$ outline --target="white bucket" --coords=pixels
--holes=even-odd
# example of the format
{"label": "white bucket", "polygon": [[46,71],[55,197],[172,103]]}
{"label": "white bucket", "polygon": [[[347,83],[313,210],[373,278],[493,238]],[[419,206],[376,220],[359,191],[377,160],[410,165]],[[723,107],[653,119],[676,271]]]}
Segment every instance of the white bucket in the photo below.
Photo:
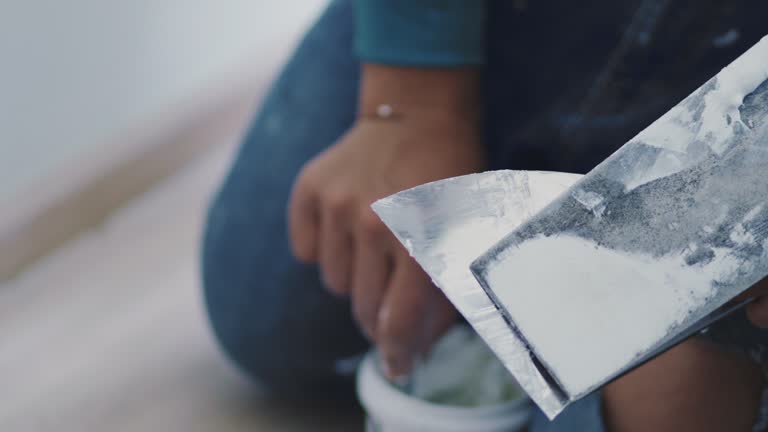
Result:
{"label": "white bucket", "polygon": [[423,400],[403,393],[387,381],[381,373],[377,365],[377,357],[375,353],[371,353],[365,357],[358,371],[357,385],[359,398],[367,413],[366,431],[371,432],[512,432],[525,430],[532,408],[530,400],[525,396],[509,401],[497,404],[472,407],[442,405]]}

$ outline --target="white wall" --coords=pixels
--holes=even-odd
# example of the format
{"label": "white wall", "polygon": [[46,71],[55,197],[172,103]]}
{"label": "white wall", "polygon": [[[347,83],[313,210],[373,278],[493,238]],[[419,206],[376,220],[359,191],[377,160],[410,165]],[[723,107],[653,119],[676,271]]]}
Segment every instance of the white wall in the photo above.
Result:
{"label": "white wall", "polygon": [[109,151],[108,144],[123,133],[176,106],[187,97],[243,68],[255,67],[273,71],[295,39],[323,6],[324,0],[28,0],[0,0],[0,203],[9,199],[17,192],[43,179],[60,165],[81,159],[85,164],[90,154]]}

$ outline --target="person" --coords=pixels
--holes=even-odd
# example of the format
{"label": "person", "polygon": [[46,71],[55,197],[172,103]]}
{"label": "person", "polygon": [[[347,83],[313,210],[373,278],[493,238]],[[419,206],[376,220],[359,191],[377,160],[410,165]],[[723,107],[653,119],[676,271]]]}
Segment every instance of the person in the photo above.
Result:
{"label": "person", "polygon": [[[376,199],[425,182],[490,169],[522,169],[586,172],[764,36],[768,3],[753,1],[631,0],[583,2],[555,0],[333,0],[307,34],[271,88],[210,211],[202,250],[204,293],[213,331],[230,358],[277,397],[346,398],[353,396],[353,360],[373,344],[380,350],[389,376],[407,375],[414,354],[423,351],[458,318],[456,312],[368,207]],[[531,431],[737,430],[766,429],[759,416],[764,378],[758,363],[696,337],[571,407],[551,424],[537,413]],[[765,340],[765,333],[746,324],[746,316],[737,316],[721,334],[750,335],[749,343]],[[754,323],[768,327],[768,303],[761,299],[748,310]]]}

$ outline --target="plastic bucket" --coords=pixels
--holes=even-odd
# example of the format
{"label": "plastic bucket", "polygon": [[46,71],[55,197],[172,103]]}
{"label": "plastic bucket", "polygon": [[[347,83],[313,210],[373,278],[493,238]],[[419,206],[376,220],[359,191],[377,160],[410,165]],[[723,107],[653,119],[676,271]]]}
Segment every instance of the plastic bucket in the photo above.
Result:
{"label": "plastic bucket", "polygon": [[440,405],[410,396],[400,391],[390,384],[379,371],[375,353],[369,353],[363,361],[358,371],[357,388],[359,398],[367,413],[366,428],[367,432],[511,432],[525,430],[532,408],[529,398],[525,397],[498,404],[476,407],[468,407]]}

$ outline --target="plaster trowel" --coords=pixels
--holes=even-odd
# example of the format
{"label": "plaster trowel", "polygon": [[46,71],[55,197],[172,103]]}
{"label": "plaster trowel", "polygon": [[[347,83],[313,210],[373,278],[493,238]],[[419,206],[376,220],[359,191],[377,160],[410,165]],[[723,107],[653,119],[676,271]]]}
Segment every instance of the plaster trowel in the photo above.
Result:
{"label": "plaster trowel", "polygon": [[375,202],[374,210],[432,278],[550,419],[570,404],[739,307],[730,301],[768,273],[768,38],[764,39],[583,177],[553,173],[500,171],[461,177],[423,185]]}

